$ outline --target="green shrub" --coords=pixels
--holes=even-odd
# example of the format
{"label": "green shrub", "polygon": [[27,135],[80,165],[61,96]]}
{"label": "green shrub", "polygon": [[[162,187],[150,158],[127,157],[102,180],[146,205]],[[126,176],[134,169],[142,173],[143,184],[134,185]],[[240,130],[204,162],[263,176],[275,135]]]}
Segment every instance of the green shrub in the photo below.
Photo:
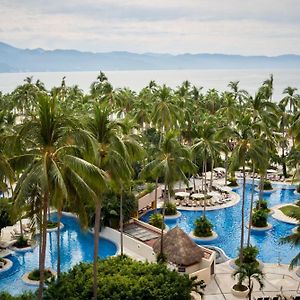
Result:
{"label": "green shrub", "polygon": [[256,200],[255,210],[264,210],[268,212],[271,210],[268,207],[268,202],[265,200],[261,199],[257,201]]}
{"label": "green shrub", "polygon": [[[242,249],[243,253],[243,263],[248,264],[252,264],[252,263],[258,266],[259,264],[256,258],[259,252],[258,248],[250,245],[251,246],[245,247]],[[240,261],[238,257],[235,261],[236,265],[240,266]]]}
{"label": "green shrub", "polygon": [[270,181],[266,180],[264,180],[263,183],[263,190],[272,190],[272,185]]}
{"label": "green shrub", "polygon": [[267,225],[267,221],[268,215],[266,211],[261,209],[254,212],[252,216],[252,225],[255,227],[266,227]]}
{"label": "green shrub", "polygon": [[28,239],[27,239],[22,236],[20,236],[14,244],[13,246],[19,248],[25,248],[31,245],[28,244]]}
{"label": "green shrub", "polygon": [[58,222],[56,222],[48,220],[47,223],[47,229],[52,229],[58,227]]}
{"label": "green shrub", "polygon": [[3,300],[35,300],[36,298],[33,293],[29,292],[25,292],[20,295],[14,296],[13,296],[6,292],[0,292],[0,299]]}
{"label": "green shrub", "polygon": [[176,206],[174,203],[168,202],[164,204],[165,208],[164,206],[165,210],[165,215],[176,215],[177,211]]}
{"label": "green shrub", "polygon": [[[165,300],[169,299],[176,300],[190,300],[194,282],[188,275],[169,270],[164,264],[148,263],[135,261],[125,256],[120,256],[98,261],[98,299],[116,299],[129,300],[146,299],[153,300],[158,299]],[[92,299],[93,279],[92,275],[93,269],[92,264],[80,263],[71,269],[69,272],[61,274],[60,280],[55,282],[50,283],[44,294],[44,300],[61,300],[70,299],[75,300]]]}
{"label": "green shrub", "polygon": [[227,184],[229,185],[227,186],[234,187],[238,186],[237,179],[233,177],[231,178],[230,178],[227,180],[231,183]]}
{"label": "green shrub", "polygon": [[[39,269],[35,269],[29,273],[28,278],[31,280],[35,281],[39,281],[40,279],[40,271]],[[53,276],[51,272],[49,270],[45,270],[44,273],[45,280],[47,280]]]}
{"label": "green shrub", "polygon": [[298,199],[295,204],[300,207],[300,199]]}
{"label": "green shrub", "polygon": [[[158,228],[161,229],[162,225],[163,218],[162,214],[158,213],[156,214],[151,215],[149,220],[149,224]],[[164,230],[165,228],[165,223],[163,226]]]}
{"label": "green shrub", "polygon": [[213,235],[213,234],[212,230],[213,226],[209,220],[204,216],[201,216],[201,217],[195,220],[195,222],[194,235],[198,237],[209,237]]}

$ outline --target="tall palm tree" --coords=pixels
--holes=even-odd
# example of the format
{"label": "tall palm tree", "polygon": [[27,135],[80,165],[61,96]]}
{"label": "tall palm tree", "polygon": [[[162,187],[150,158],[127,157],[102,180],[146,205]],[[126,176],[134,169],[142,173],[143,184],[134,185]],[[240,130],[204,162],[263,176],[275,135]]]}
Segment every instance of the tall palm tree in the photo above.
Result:
{"label": "tall palm tree", "polygon": [[253,133],[253,127],[250,126],[252,121],[249,115],[244,115],[241,119],[237,124],[237,128],[235,131],[236,136],[235,139],[235,146],[232,153],[230,169],[235,170],[242,166],[243,178],[242,206],[241,208],[241,232],[240,249],[239,258],[242,263],[243,260],[244,235],[245,219],[244,221],[245,209],[246,187],[246,175],[245,168],[248,161],[255,158],[255,161],[263,161],[264,154],[260,145],[255,137]]}
{"label": "tall palm tree", "polygon": [[[90,118],[87,119],[85,123],[86,131],[92,142],[92,146],[87,148],[84,158],[88,161],[96,166],[108,176],[108,182],[123,183],[131,176],[132,170],[131,164],[132,160],[132,153],[135,153],[137,142],[128,136],[124,137],[122,133],[122,125],[119,121],[111,120],[110,115],[110,111],[107,106],[95,105],[94,110]],[[97,263],[99,243],[99,238],[101,211],[102,199],[105,189],[95,184],[91,187],[97,196],[95,204],[94,242],[93,282],[93,295],[94,299],[97,299]]]}
{"label": "tall palm tree", "polygon": [[19,130],[19,138],[24,141],[26,146],[25,153],[19,157],[28,160],[28,164],[18,181],[14,196],[16,204],[25,200],[29,190],[34,185],[38,186],[40,190],[41,205],[39,214],[41,217],[40,238],[41,242],[40,247],[40,257],[39,261],[40,279],[38,299],[42,299],[44,283],[45,258],[46,254],[47,234],[47,212],[51,200],[61,197],[68,198],[68,191],[62,170],[65,166],[69,166],[68,170],[69,174],[68,176],[72,176],[73,183],[78,185],[77,191],[88,199],[96,196],[94,194],[83,181],[78,172],[72,171],[71,164],[75,159],[77,162],[77,169],[81,172],[88,173],[101,182],[102,177],[100,171],[92,165],[76,157],[67,151],[73,147],[68,139],[68,128],[65,121],[67,119],[57,111],[55,98],[51,98],[45,94],[40,94],[38,100],[38,113],[36,117],[24,123]]}
{"label": "tall palm tree", "polygon": [[154,160],[148,163],[143,170],[141,176],[145,174],[152,174],[156,178],[161,177],[168,191],[168,195],[164,199],[164,203],[162,207],[162,212],[163,218],[161,230],[161,243],[160,256],[163,256],[163,233],[164,225],[165,207],[166,201],[170,202],[170,197],[173,190],[174,184],[179,180],[183,180],[187,184],[189,179],[185,176],[188,172],[193,173],[195,169],[195,165],[193,163],[191,159],[191,154],[188,148],[180,144],[178,140],[175,132],[169,131],[162,142],[161,147],[157,150],[157,154]]}

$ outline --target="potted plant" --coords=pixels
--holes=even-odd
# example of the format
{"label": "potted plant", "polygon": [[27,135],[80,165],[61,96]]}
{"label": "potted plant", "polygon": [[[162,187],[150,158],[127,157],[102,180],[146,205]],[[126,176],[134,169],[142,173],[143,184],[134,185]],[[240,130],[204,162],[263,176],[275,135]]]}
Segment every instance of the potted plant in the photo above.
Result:
{"label": "potted plant", "polygon": [[197,237],[210,237],[213,235],[213,231],[212,230],[213,226],[206,216],[201,216],[200,218],[196,219],[195,224],[194,235]]}
{"label": "potted plant", "polygon": [[[237,270],[234,271],[233,276],[233,277],[238,279],[238,282],[232,288],[232,294],[235,296],[240,297],[244,297],[248,296],[248,299],[251,300],[251,297],[253,289],[254,282],[252,281],[256,280],[259,284],[261,289],[262,289],[264,285],[263,284],[264,275],[261,270],[257,267],[255,263],[242,263]],[[242,283],[247,282],[247,285]]]}
{"label": "potted plant", "polygon": [[238,186],[237,179],[234,177],[230,178],[227,180],[231,183],[227,184],[229,185],[227,186],[234,187]]}
{"label": "potted plant", "polygon": [[255,211],[252,216],[252,226],[261,228],[266,227],[268,226],[267,219],[268,216],[266,211],[262,209]]}
{"label": "potted plant", "polygon": [[176,215],[177,212],[176,205],[170,202],[167,202],[167,204],[166,202],[164,206],[165,210],[165,215],[168,216]]}
{"label": "potted plant", "polygon": [[270,181],[266,180],[264,180],[263,183],[263,190],[272,190],[272,185]]}

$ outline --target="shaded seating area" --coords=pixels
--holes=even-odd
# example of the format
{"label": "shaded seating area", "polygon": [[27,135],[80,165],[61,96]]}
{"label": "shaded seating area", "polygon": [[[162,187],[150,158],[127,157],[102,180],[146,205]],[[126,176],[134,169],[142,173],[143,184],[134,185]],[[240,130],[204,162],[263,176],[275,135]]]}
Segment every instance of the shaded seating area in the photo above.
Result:
{"label": "shaded seating area", "polygon": [[[172,266],[177,269],[177,271],[189,274],[191,276],[195,276],[206,281],[206,282],[210,281],[210,277],[214,274],[215,254],[214,251],[207,249],[196,244],[180,227],[176,226],[163,235],[164,254],[166,255],[168,263]],[[160,254],[161,240],[159,237],[153,245],[153,250],[156,254]]]}
{"label": "shaded seating area", "polygon": [[147,228],[141,226],[135,223],[133,223],[126,225],[124,228],[124,233],[125,233],[143,242],[149,241],[150,240],[157,239],[159,236],[159,234]]}

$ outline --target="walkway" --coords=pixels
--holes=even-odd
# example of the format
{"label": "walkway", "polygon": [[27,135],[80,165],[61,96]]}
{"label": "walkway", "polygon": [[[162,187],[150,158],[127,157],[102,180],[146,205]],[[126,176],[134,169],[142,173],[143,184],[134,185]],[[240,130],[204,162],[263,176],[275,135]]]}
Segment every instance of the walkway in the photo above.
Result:
{"label": "walkway", "polygon": [[[300,294],[300,278],[296,274],[296,269],[290,272],[287,265],[269,264],[264,264],[263,271],[265,275],[264,284],[265,285],[262,291],[259,290],[259,285],[255,282],[253,296],[254,298],[261,297],[275,296],[281,293],[281,290],[284,295],[288,296]],[[232,277],[233,269],[229,266],[229,262],[224,263],[216,265],[216,273],[213,280],[208,284],[205,290],[205,300],[230,300],[241,299],[232,295],[231,288],[236,282]]]}

